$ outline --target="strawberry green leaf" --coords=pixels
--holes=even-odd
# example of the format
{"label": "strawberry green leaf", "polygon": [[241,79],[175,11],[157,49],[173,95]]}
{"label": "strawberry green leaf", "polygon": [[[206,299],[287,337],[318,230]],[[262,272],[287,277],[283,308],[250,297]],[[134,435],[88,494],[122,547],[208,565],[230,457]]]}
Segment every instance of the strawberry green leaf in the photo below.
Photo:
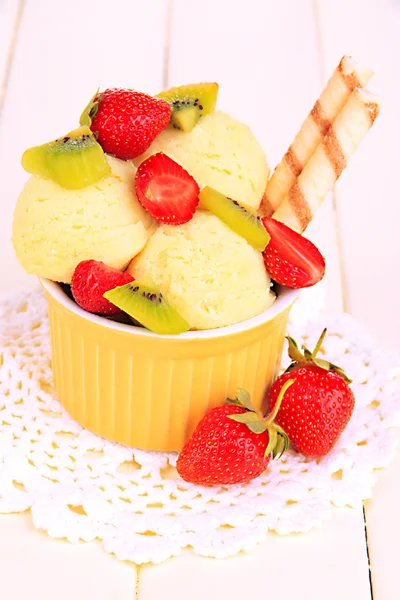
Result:
{"label": "strawberry green leaf", "polygon": [[318,359],[314,358],[314,363],[320,367],[324,369],[328,370],[332,367],[330,366],[333,364],[328,361],[322,359]]}
{"label": "strawberry green leaf", "polygon": [[244,408],[241,402],[235,397],[236,398],[227,398],[226,400],[227,404],[234,406],[238,406],[239,407]]}
{"label": "strawberry green leaf", "polygon": [[335,372],[336,373],[342,377],[346,382],[347,383],[351,383],[352,381],[345,373],[342,368],[328,361],[321,359],[317,359],[313,358],[313,363],[322,368],[326,370]]}
{"label": "strawberry green leaf", "polygon": [[289,345],[295,348],[296,349],[298,349],[298,346],[296,340],[290,336],[286,336],[286,338],[288,341]]}
{"label": "strawberry green leaf", "polygon": [[246,390],[239,388],[236,395],[237,398],[247,410],[251,411],[255,409],[253,407],[252,405],[251,398],[250,394]]}
{"label": "strawberry green leaf", "polygon": [[255,412],[247,412],[245,413],[228,415],[228,418],[237,422],[245,424],[253,433],[263,433],[268,427],[267,423]]}
{"label": "strawberry green leaf", "polygon": [[295,362],[304,363],[304,357],[297,345],[296,341],[288,335],[287,338],[289,345],[288,352],[289,356],[293,362]]}
{"label": "strawberry green leaf", "polygon": [[261,421],[255,421],[247,424],[247,426],[250,430],[251,431],[256,434],[261,434],[265,432],[267,428],[267,426],[264,422],[260,420]]}
{"label": "strawberry green leaf", "polygon": [[276,458],[280,459],[279,458],[284,454],[282,453],[286,452],[289,446],[289,438],[285,432],[280,426],[276,425],[275,424],[275,428],[278,436],[279,444],[279,451],[276,451],[274,455],[273,456],[274,460]]}
{"label": "strawberry green leaf", "polygon": [[275,428],[271,428],[268,430],[269,438],[269,442],[265,450],[264,457],[267,457],[268,455],[273,454],[276,445],[277,439],[277,433]]}
{"label": "strawberry green leaf", "polygon": [[253,406],[251,402],[251,396],[246,390],[239,388],[237,392],[236,397],[233,399],[228,398],[227,400],[228,404],[241,407],[249,411],[255,412]]}
{"label": "strawberry green leaf", "polygon": [[346,374],[343,369],[339,366],[327,361],[316,359],[315,362],[318,366],[322,366],[322,368],[332,371],[333,371],[342,377],[346,382],[347,383],[351,383],[352,381]]}
{"label": "strawberry green leaf", "polygon": [[273,459],[279,459],[288,448],[289,446],[289,439],[287,435],[281,427],[274,424],[268,428],[269,439],[269,443],[265,451],[264,456],[271,454]]}
{"label": "strawberry green leaf", "polygon": [[302,346],[302,348],[304,352],[304,357],[305,357],[307,361],[312,360],[313,360],[313,356],[311,352],[304,346]]}
{"label": "strawberry green leaf", "polygon": [[276,443],[272,453],[272,458],[275,459],[280,458],[284,452],[285,442],[283,437],[277,434],[276,439]]}
{"label": "strawberry green leaf", "polygon": [[346,375],[342,368],[326,360],[320,359],[316,357],[321,348],[324,339],[328,329],[325,328],[320,336],[312,354],[304,345],[302,346],[303,354],[299,349],[297,344],[293,338],[287,337],[289,344],[289,356],[292,361],[288,368],[286,369],[285,373],[288,373],[294,370],[300,366],[316,365],[328,371],[333,371],[342,377],[347,383],[351,383],[351,379]]}

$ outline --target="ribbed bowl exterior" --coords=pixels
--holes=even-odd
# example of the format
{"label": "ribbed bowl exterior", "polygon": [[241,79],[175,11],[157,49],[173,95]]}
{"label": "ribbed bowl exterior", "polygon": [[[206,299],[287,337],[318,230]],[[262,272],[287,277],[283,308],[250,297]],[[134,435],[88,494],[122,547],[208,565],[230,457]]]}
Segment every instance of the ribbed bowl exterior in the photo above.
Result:
{"label": "ribbed bowl exterior", "polygon": [[51,337],[52,363],[55,385],[60,401],[73,418],[86,428],[105,438],[138,448],[161,451],[180,450],[204,414],[228,397],[233,397],[239,386],[249,391],[256,407],[264,409],[265,392],[276,376],[280,362],[290,304],[272,318],[252,328],[217,337],[180,338],[143,335],[138,327],[115,328],[101,324],[102,319],[90,320],[68,306],[68,302],[60,302],[48,286],[44,286],[48,304]]}

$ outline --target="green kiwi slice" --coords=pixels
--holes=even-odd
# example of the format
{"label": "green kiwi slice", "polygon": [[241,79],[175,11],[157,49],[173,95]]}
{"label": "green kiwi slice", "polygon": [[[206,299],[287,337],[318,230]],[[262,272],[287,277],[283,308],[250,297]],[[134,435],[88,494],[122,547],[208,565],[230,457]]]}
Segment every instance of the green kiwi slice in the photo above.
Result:
{"label": "green kiwi slice", "polygon": [[95,136],[87,126],[81,126],[62,137],[48,143],[27,149],[22,156],[21,164],[27,172],[49,178],[66,189],[77,189],[85,187],[111,174],[111,170],[103,150],[96,140]]}
{"label": "green kiwi slice", "polygon": [[125,312],[133,319],[144,326],[151,331],[158,334],[179,334],[189,330],[189,325],[170,304],[160,291],[154,285],[145,284],[135,280],[125,285],[117,287],[105,293],[104,297],[116,306]]}
{"label": "green kiwi slice", "polygon": [[216,104],[219,84],[215,83],[198,83],[175,87],[160,93],[156,97],[164,99],[169,102],[172,108],[171,125],[185,132],[190,132],[196,124],[200,117],[209,114],[214,111]]}
{"label": "green kiwi slice", "polygon": [[199,195],[199,208],[208,210],[217,216],[234,231],[244,238],[252,247],[263,252],[269,241],[270,237],[259,218],[247,210],[237,202],[227,197],[209,186],[205,186],[201,191]]}

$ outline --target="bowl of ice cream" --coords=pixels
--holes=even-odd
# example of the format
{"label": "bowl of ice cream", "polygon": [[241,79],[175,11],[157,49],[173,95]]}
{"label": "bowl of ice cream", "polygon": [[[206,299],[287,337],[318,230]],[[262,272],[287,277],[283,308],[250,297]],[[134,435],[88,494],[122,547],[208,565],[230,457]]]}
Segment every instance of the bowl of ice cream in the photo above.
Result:
{"label": "bowl of ice cream", "polygon": [[282,289],[271,307],[256,316],[236,324],[215,329],[190,331],[177,335],[158,335],[143,328],[113,321],[84,311],[67,295],[59,284],[46,279],[41,280],[48,302],[54,380],[59,399],[71,416],[88,429],[104,437],[130,446],[154,450],[180,450],[204,414],[230,396],[234,397],[238,388],[247,389],[251,394],[255,405],[262,409],[265,393],[278,373],[289,311],[298,294],[297,290]]}
{"label": "bowl of ice cream", "polygon": [[161,100],[130,90],[108,90],[93,99],[83,114],[79,128],[47,144],[26,150],[21,163],[31,176],[19,196],[13,222],[13,242],[18,259],[26,271],[39,277],[48,302],[54,379],[59,399],[71,416],[88,429],[104,437],[131,446],[153,450],[180,450],[204,414],[243,388],[251,395],[254,406],[263,411],[265,396],[278,371],[289,312],[300,288],[314,284],[324,275],[325,261],[313,244],[282,223],[258,213],[270,173],[263,150],[247,126],[215,108],[217,84],[198,84],[169,90]]}

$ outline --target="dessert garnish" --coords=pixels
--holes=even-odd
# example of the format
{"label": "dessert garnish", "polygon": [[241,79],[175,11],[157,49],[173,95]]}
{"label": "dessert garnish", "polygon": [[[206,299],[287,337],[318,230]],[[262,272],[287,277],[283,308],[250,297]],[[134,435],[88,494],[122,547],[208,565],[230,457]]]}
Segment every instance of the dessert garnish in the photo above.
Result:
{"label": "dessert garnish", "polygon": [[190,132],[202,116],[209,114],[214,111],[216,105],[218,90],[218,83],[197,83],[174,87],[159,94],[155,97],[164,99],[170,103],[172,110],[171,121],[171,125],[185,132]]}
{"label": "dessert garnish", "polygon": [[[288,336],[289,348],[289,356],[292,361],[286,372],[275,381],[268,392],[269,409],[274,410],[275,406],[280,405],[276,421],[286,432],[294,448],[308,457],[322,457],[332,450],[349,421],[353,412],[355,402],[354,395],[349,385],[350,381],[341,368],[327,361],[316,358],[326,333],[326,328],[322,333],[312,353],[303,346],[303,354],[293,339]],[[293,383],[281,402],[281,393],[289,380]]]}
{"label": "dessert garnish", "polygon": [[160,152],[151,156],[141,163],[137,171],[135,179],[136,194],[139,201],[145,209],[155,220],[174,225],[184,224],[192,218],[199,201],[199,186],[192,176],[181,166],[165,154]]}
{"label": "dessert garnish", "polygon": [[199,197],[200,203],[199,208],[208,210],[217,216],[234,231],[243,237],[252,246],[259,251],[263,251],[267,245],[269,240],[269,235],[263,226],[259,218],[235,201],[222,194],[209,186],[205,186],[201,191]]}
{"label": "dessert garnish", "polygon": [[103,150],[88,127],[82,126],[55,140],[26,150],[22,157],[21,163],[24,169],[29,173],[49,178],[65,189],[77,189],[85,187],[111,174],[111,170]]}
{"label": "dessert garnish", "polygon": [[167,101],[134,90],[114,88],[96,94],[85,109],[81,116],[80,123],[88,126],[96,135],[99,143],[105,152],[124,160],[133,159],[147,150],[160,132],[169,124],[171,116],[171,107]]}
{"label": "dessert garnish", "polygon": [[136,280],[132,283],[129,283],[106,292],[104,297],[125,312],[136,322],[142,325],[154,333],[161,334],[170,335],[183,333],[189,330],[189,325],[171,305],[161,292],[154,284]]}
{"label": "dessert garnish", "polygon": [[325,273],[325,260],[317,248],[313,243],[284,224],[266,216],[261,220],[271,239],[263,253],[266,268],[273,280],[282,285],[292,288],[303,288],[312,286],[322,279]]}
{"label": "dessert garnish", "polygon": [[239,389],[235,398],[227,400],[228,404],[214,408],[203,417],[180,453],[177,462],[177,471],[184,480],[196,484],[208,485],[245,483],[261,475],[267,468],[271,458],[279,458],[288,447],[288,439],[283,429],[274,421],[279,410],[279,406],[293,381],[287,380],[281,389],[273,410],[267,417],[263,418],[252,406],[249,393],[245,390]]}
{"label": "dessert garnish", "polygon": [[103,297],[103,294],[109,290],[128,283],[135,280],[130,273],[121,271],[115,268],[107,266],[103,262],[94,260],[86,260],[79,263],[74,272],[71,283],[71,292],[77,304],[86,311],[97,314],[110,315],[116,315],[121,313],[121,310]]}
{"label": "dessert garnish", "polygon": [[[339,64],[334,71],[325,88],[311,110],[290,147],[276,168],[268,183],[267,189],[261,205],[261,211],[263,215],[270,216],[275,212],[288,195],[291,188],[315,151],[329,130],[331,125],[342,110],[355,88],[364,88],[373,74],[372,70],[361,65],[349,56],[343,56]],[[374,98],[375,104],[378,99]]]}
{"label": "dessert garnish", "polygon": [[[373,94],[365,90],[356,88],[341,111],[327,130],[324,137],[298,175],[290,189],[271,216],[276,219],[283,222],[299,233],[304,231],[316,213],[323,201],[334,185],[373,124],[379,113],[380,105],[379,99]],[[265,202],[260,211],[265,215]],[[267,184],[266,197],[270,197]]]}
{"label": "dessert garnish", "polygon": [[[39,177],[29,179],[21,195],[15,212],[13,240],[19,260],[32,273],[68,284],[79,260],[85,259],[92,267],[77,266],[72,293],[81,307],[99,314],[112,314],[117,310],[106,300],[110,293],[133,320],[158,333],[179,333],[191,327],[205,329],[238,323],[267,309],[275,297],[270,288],[271,281],[290,288],[310,287],[320,281],[325,273],[325,260],[313,243],[301,236],[321,204],[376,119],[380,105],[378,97],[363,89],[373,72],[358,64],[350,57],[344,56],[273,175],[267,182],[269,171],[262,149],[246,125],[215,109],[218,92],[218,83],[199,83],[170,88],[154,97],[131,89],[110,88],[95,94],[81,115],[80,128],[53,142],[27,150],[21,159],[25,169]],[[106,265],[94,268],[93,257],[120,268],[133,264],[133,274],[141,283],[130,289],[128,275],[116,270],[112,277]],[[49,219],[56,211],[74,234],[59,242],[57,229]],[[182,298],[192,287],[191,302],[198,314],[193,323]],[[224,283],[224,277],[243,284],[240,293],[231,293]],[[88,186],[87,190],[66,194],[45,177],[71,190]],[[81,229],[90,242],[77,251]],[[230,261],[233,248],[241,250],[237,260]],[[128,240],[122,253],[118,247],[120,237]],[[111,227],[104,227],[105,211],[110,215]],[[82,285],[84,268],[87,272],[87,286]],[[181,310],[185,319],[175,312],[174,305]],[[97,185],[91,185],[105,177],[111,177]],[[149,275],[151,282],[148,290],[145,286]],[[161,290],[172,302],[169,306]],[[223,302],[224,293],[231,302]],[[222,246],[225,235],[229,242]]]}

